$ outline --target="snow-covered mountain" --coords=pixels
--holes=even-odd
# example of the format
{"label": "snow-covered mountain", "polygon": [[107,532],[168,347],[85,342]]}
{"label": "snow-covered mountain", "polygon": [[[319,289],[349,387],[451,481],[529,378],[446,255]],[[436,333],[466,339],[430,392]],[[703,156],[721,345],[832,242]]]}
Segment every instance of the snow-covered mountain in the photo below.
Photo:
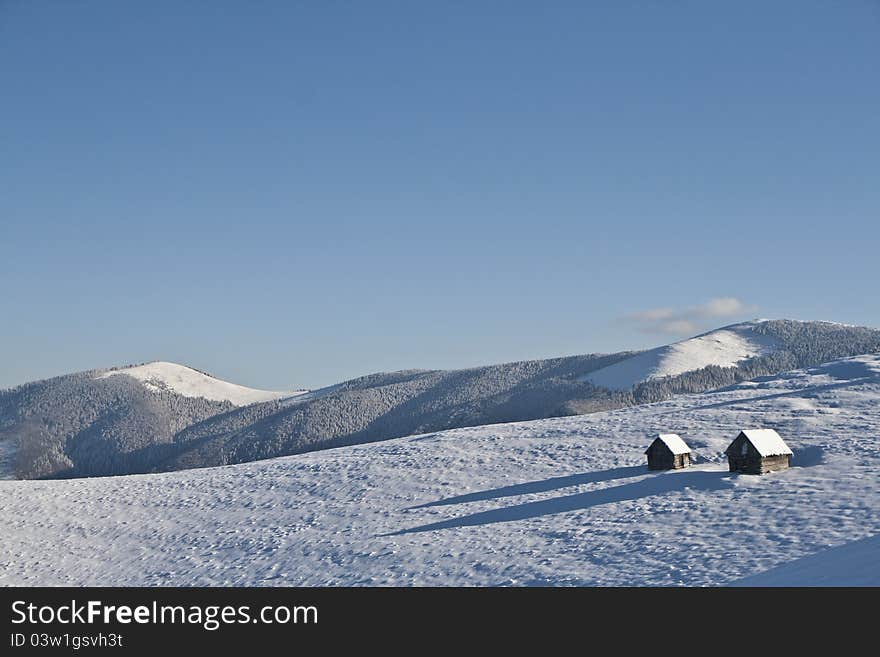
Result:
{"label": "snow-covered mountain", "polygon": [[757,330],[763,322],[746,322],[725,327],[685,340],[645,351],[589,374],[585,378],[596,385],[615,390],[629,390],[639,383],[661,378],[676,376],[711,366],[731,368],[749,359],[770,355],[780,348],[780,340],[772,335],[762,333]]}
{"label": "snow-covered mountain", "polygon": [[[0,585],[710,585],[733,584],[804,585],[880,585],[880,355],[868,355],[657,403],[580,416],[450,430],[219,468],[146,475],[54,481],[0,481],[0,515],[5,519],[0,544]],[[729,474],[723,451],[741,428],[775,428],[794,451],[792,469],[761,476]],[[676,432],[696,451],[696,466],[680,471],[655,472],[646,469],[643,452],[653,433]]]}
{"label": "snow-covered mountain", "polygon": [[184,366],[158,362],[125,369],[101,370],[68,375],[0,391],[0,474],[19,478],[95,476],[154,472],[231,464],[454,428],[589,413],[668,399],[677,395],[711,390],[763,376],[860,354],[880,352],[880,330],[829,323],[773,320],[729,326],[692,339],[640,353],[593,354],[446,371],[413,370],[369,375],[305,394],[258,391],[224,382]]}
{"label": "snow-covered mountain", "polygon": [[249,388],[221,380],[189,367],[169,362],[156,361],[141,365],[118,369],[98,374],[98,378],[123,375],[132,377],[155,390],[165,390],[187,397],[201,398],[214,401],[226,401],[236,406],[243,406],[255,403],[292,397],[309,392],[304,390],[297,391],[277,392]]}

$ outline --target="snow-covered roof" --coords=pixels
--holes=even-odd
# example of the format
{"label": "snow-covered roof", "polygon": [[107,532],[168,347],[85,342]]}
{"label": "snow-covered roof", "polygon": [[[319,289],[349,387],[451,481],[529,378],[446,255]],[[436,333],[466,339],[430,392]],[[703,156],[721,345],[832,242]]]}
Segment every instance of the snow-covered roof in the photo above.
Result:
{"label": "snow-covered roof", "polygon": [[741,431],[751,443],[762,457],[781,455],[792,455],[793,453],[776,431],[771,429],[750,429]]}
{"label": "snow-covered roof", "polygon": [[688,454],[692,451],[686,444],[681,437],[676,434],[658,434],[655,440],[658,439],[666,445],[674,455]]}

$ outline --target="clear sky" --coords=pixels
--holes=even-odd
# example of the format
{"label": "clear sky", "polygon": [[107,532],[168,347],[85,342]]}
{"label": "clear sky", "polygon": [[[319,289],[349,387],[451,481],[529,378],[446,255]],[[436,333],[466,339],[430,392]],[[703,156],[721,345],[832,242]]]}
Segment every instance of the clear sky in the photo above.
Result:
{"label": "clear sky", "polygon": [[489,2],[97,1],[0,0],[0,387],[77,370],[158,359],[187,363],[242,384],[271,388],[314,387],[378,370],[458,367],[530,358],[653,346],[706,327],[757,316],[817,319],[880,326],[880,4],[877,0]]}

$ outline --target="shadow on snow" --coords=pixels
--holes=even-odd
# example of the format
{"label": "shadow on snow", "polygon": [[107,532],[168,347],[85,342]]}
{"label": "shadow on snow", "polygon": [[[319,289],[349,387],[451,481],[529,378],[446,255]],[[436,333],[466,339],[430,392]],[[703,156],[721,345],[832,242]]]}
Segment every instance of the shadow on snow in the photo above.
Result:
{"label": "shadow on snow", "polygon": [[[732,472],[717,471],[688,471],[666,472],[649,476],[644,480],[607,488],[505,507],[471,514],[419,526],[390,533],[384,536],[401,535],[470,526],[476,526],[530,519],[567,512],[583,510],[602,505],[620,502],[631,501],[690,488],[709,491],[732,487]],[[638,473],[629,472],[638,468],[645,472],[644,467],[634,468],[619,468],[594,474],[598,476],[617,471],[617,477],[612,476],[605,479],[621,478],[620,471],[625,471],[622,476],[633,476]],[[533,486],[544,482],[533,482],[524,486]],[[495,491],[485,491],[491,495]],[[446,500],[440,500],[446,503],[453,503]],[[603,479],[592,479],[597,482]],[[475,492],[472,496],[481,495]]]}
{"label": "shadow on snow", "polygon": [[585,484],[628,478],[647,473],[645,465],[640,466],[622,467],[596,472],[582,473],[529,482],[461,495],[419,505],[408,508],[414,509],[449,505],[536,493],[545,492]]}

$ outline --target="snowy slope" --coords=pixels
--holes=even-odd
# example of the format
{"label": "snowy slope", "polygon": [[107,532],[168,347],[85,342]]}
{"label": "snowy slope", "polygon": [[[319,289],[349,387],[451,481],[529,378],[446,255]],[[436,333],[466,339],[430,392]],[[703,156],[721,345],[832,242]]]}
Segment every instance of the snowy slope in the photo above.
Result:
{"label": "snowy slope", "polygon": [[726,327],[692,338],[646,351],[587,375],[584,379],[594,384],[614,390],[628,390],[638,383],[658,378],[677,375],[711,365],[731,367],[746,359],[771,353],[777,347],[775,339],[756,333],[753,329],[757,322],[747,322]]}
{"label": "snowy slope", "polygon": [[[54,481],[0,481],[0,585],[24,585],[711,585],[737,582],[766,571],[770,582],[793,584],[877,583],[880,561],[875,542],[854,543],[880,535],[880,355],[854,358],[712,392],[678,397],[670,401],[591,415],[460,429],[226,467],[150,475]],[[793,469],[763,476],[729,474],[722,452],[741,427],[774,427],[794,450]],[[675,430],[694,449],[697,466],[679,471],[649,472],[642,453],[653,434]],[[818,580],[810,557],[835,560],[828,577]],[[852,568],[833,555],[856,553]]]}
{"label": "snowy slope", "polygon": [[739,587],[754,586],[880,586],[880,533],[871,537],[827,549],[811,555],[781,565],[768,571],[739,580],[730,585]]}
{"label": "snowy slope", "polygon": [[134,378],[155,389],[169,390],[186,397],[199,397],[214,401],[227,401],[237,406],[243,406],[256,403],[297,396],[308,391],[276,392],[249,388],[220,380],[188,367],[168,362],[156,361],[137,366],[103,373],[97,377],[102,378],[120,375],[126,375]]}

